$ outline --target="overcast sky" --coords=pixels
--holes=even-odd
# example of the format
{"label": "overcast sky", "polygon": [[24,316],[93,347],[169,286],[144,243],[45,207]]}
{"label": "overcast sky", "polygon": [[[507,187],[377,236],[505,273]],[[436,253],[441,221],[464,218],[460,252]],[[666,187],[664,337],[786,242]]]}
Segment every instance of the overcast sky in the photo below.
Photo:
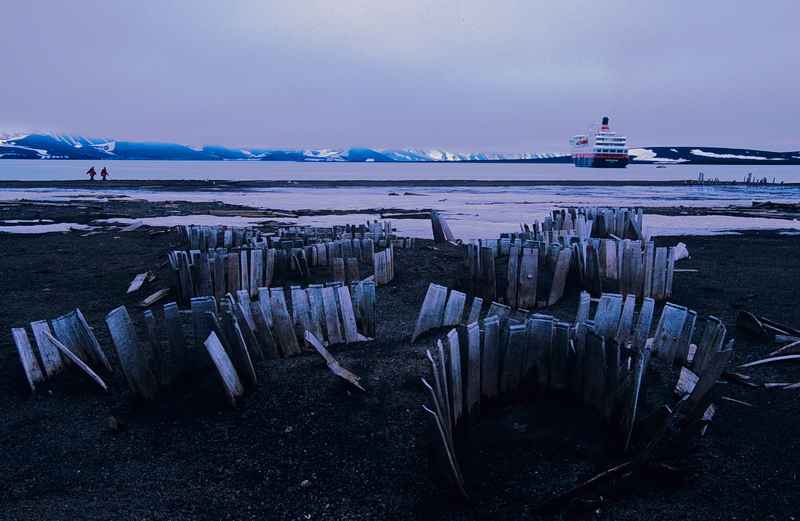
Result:
{"label": "overcast sky", "polygon": [[795,1],[548,0],[460,1],[438,0],[291,0],[25,0],[3,3],[0,13],[0,132],[58,132],[122,140],[271,148],[417,148],[469,152],[569,152],[568,139],[607,115],[613,130],[628,136],[629,146],[726,146],[781,151],[800,150],[800,32]]}

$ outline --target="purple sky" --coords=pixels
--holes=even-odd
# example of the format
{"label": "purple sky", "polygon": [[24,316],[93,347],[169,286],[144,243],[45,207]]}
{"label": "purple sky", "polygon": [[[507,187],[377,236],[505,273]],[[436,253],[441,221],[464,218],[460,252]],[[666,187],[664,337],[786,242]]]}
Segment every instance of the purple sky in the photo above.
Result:
{"label": "purple sky", "polygon": [[4,3],[0,15],[0,132],[58,132],[130,141],[161,141],[195,145],[212,144],[234,147],[295,148],[416,148],[468,152],[568,152],[568,139],[605,115],[610,117],[612,129],[628,136],[629,146],[726,146],[781,151],[800,150],[800,34],[795,1],[682,2],[607,0],[404,1],[140,0],[29,0]]}

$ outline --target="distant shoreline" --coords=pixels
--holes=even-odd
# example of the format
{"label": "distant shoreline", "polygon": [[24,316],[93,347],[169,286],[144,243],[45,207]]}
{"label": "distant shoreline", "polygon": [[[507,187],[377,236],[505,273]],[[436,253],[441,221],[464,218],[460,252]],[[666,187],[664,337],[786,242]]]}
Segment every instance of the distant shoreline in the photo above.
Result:
{"label": "distant shoreline", "polygon": [[[605,179],[591,180],[449,180],[433,179],[431,180],[303,180],[299,181],[285,180],[246,180],[242,181],[220,180],[122,180],[100,181],[74,180],[39,180],[33,181],[11,180],[0,180],[0,189],[67,189],[185,191],[243,191],[270,188],[329,188],[352,187],[480,187],[529,186],[689,186],[716,185],[747,186],[771,184],[774,183],[746,183],[733,181],[663,180],[609,180]],[[782,186],[800,186],[800,183],[775,183]]]}

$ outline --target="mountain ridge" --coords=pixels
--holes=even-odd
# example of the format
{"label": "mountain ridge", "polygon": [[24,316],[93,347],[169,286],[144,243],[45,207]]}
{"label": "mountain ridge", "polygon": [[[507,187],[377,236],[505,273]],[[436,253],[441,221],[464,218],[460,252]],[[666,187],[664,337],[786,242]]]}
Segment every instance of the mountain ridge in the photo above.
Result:
{"label": "mountain ridge", "polygon": [[[120,141],[52,133],[11,135],[0,132],[0,159],[64,159],[87,160],[181,160],[214,161],[219,160],[238,161],[353,162],[508,162],[563,163],[571,162],[570,154],[548,153],[543,154],[527,153],[508,154],[492,153],[459,154],[438,150],[406,149],[375,150],[361,147],[338,149],[237,149],[214,145],[198,147],[171,143]],[[735,148],[683,146],[679,147],[645,147],[628,149],[632,164],[800,164],[800,151],[780,152]]]}

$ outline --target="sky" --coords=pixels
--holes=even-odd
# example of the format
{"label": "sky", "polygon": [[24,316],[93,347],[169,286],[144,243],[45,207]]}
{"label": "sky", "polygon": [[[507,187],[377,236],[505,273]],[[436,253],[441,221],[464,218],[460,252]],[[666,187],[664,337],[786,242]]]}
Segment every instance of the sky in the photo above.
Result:
{"label": "sky", "polygon": [[800,34],[794,0],[747,1],[561,0],[394,0],[157,0],[4,0],[0,20],[0,132],[53,132],[127,141],[148,141],[250,148],[312,148],[435,149],[461,153],[569,153],[568,139],[608,115],[612,129],[628,137],[628,146],[715,146],[780,151],[800,151]]}

